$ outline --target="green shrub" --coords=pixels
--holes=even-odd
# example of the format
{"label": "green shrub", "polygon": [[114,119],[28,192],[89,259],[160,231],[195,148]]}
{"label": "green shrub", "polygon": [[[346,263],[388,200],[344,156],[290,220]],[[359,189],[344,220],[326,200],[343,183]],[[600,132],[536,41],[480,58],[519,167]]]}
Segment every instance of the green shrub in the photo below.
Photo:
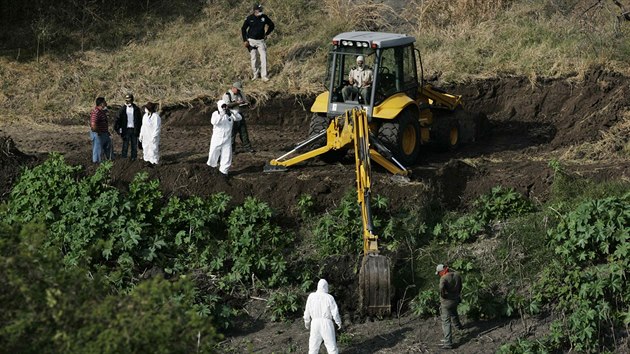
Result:
{"label": "green shrub", "polygon": [[534,300],[542,304],[549,303],[555,304],[556,310],[562,313],[562,321],[558,323],[554,342],[557,346],[568,344],[578,352],[598,352],[604,350],[612,341],[611,335],[619,328],[627,325],[628,311],[628,296],[630,289],[626,280],[628,265],[630,267],[628,242],[630,238],[630,195],[587,201],[579,205],[572,211],[560,215],[557,226],[549,230],[550,244],[556,256],[536,284]]}
{"label": "green shrub", "polygon": [[253,278],[257,279],[265,286],[275,287],[287,283],[288,277],[285,253],[293,241],[293,235],[281,231],[274,221],[272,211],[268,205],[250,197],[240,206],[228,212],[227,207],[230,197],[221,192],[206,199],[196,197],[164,199],[157,180],[150,180],[145,172],[136,175],[130,185],[128,193],[123,194],[109,184],[111,163],[102,163],[93,175],[81,176],[78,168],[67,165],[60,155],[53,154],[42,165],[26,170],[15,186],[5,208],[0,209],[0,217],[12,224],[34,220],[43,220],[49,233],[44,240],[45,246],[57,251],[62,262],[69,266],[83,267],[94,274],[98,273],[118,291],[130,292],[141,279],[157,274],[176,276],[194,273],[195,286],[205,290],[197,296],[194,306],[201,316],[214,316],[224,327],[235,312],[224,299],[245,286]]}
{"label": "green shrub", "polygon": [[473,203],[473,207],[476,217],[486,224],[495,221],[504,220],[511,217],[523,215],[534,210],[532,203],[521,194],[510,188],[494,187],[491,192],[480,197]]}
{"label": "green shrub", "polygon": [[229,270],[226,276],[227,284],[231,286],[249,279],[254,275],[265,281],[265,285],[274,286],[282,285],[287,282],[286,273],[287,266],[283,253],[293,241],[293,234],[282,232],[280,228],[272,222],[272,210],[267,204],[249,196],[242,206],[236,207],[230,214],[228,218],[228,238],[220,244],[216,256],[221,257],[230,263]]}
{"label": "green shrub", "polygon": [[512,217],[524,215],[531,212],[535,209],[529,200],[524,197],[519,193],[510,188],[496,187],[489,193],[481,196],[473,202],[473,213],[457,217],[452,215],[442,222],[437,224],[433,230],[433,234],[440,237],[443,241],[469,242],[474,241],[479,234],[487,230],[493,222],[505,220]]}
{"label": "green shrub", "polygon": [[544,342],[537,340],[530,340],[518,339],[516,343],[510,343],[502,345],[498,350],[496,354],[545,354],[552,353],[546,347]]}
{"label": "green shrub", "polygon": [[268,306],[271,311],[270,321],[286,321],[299,310],[299,306],[298,301],[300,292],[292,289],[287,289],[283,290],[277,290],[272,293],[268,301]]}
{"label": "green shrub", "polygon": [[411,301],[410,308],[414,314],[423,318],[433,317],[439,314],[439,307],[440,305],[439,294],[437,290],[423,290]]}
{"label": "green shrub", "polygon": [[196,351],[209,353],[218,337],[211,323],[195,313],[192,309],[195,293],[191,283],[185,280],[171,282],[158,277],[141,283],[128,293],[111,292],[109,284],[99,272],[88,271],[80,266],[64,265],[57,249],[47,245],[45,228],[41,225],[9,226],[2,224],[0,228],[0,281],[3,285],[3,290],[0,294],[0,310],[3,314],[0,324],[0,342],[5,352],[35,353],[81,352],[88,353],[155,352],[159,353],[188,352]]}
{"label": "green shrub", "polygon": [[304,220],[308,220],[309,217],[313,216],[315,209],[315,202],[313,197],[309,194],[302,194],[299,198],[297,204],[297,208],[301,218]]}
{"label": "green shrub", "polygon": [[[363,248],[363,229],[361,211],[356,198],[356,192],[350,191],[345,194],[338,207],[331,211],[327,212],[315,222],[315,226],[313,232],[319,257],[323,258],[330,255],[343,254],[358,254],[362,252]],[[381,228],[384,224],[387,226],[391,225],[390,215],[386,215],[387,221],[383,223],[381,215],[387,213],[388,203],[386,198],[377,195],[372,201],[371,207],[373,215],[372,221],[375,229],[373,232],[379,236],[379,240],[384,241],[388,240],[392,238],[392,227]],[[378,230],[384,231],[379,235]]]}

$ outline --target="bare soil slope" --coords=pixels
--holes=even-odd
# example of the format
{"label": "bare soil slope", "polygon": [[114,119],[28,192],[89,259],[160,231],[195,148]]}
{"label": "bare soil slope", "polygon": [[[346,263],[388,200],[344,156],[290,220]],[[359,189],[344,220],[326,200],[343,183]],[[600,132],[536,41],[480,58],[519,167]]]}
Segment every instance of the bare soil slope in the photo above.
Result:
{"label": "bare soil slope", "polygon": [[[436,196],[449,208],[465,208],[477,197],[498,185],[515,188],[534,200],[547,200],[553,176],[547,165],[550,159],[558,158],[570,146],[600,140],[604,131],[629,120],[630,98],[627,94],[630,78],[595,68],[581,80],[574,78],[530,80],[524,77],[498,77],[444,88],[463,95],[468,110],[485,114],[490,119],[485,136],[477,142],[452,153],[438,153],[427,149],[413,171],[411,184],[397,184],[380,168],[375,171],[374,192],[388,197],[394,209],[421,202],[429,196]],[[277,95],[263,106],[253,106],[248,116],[249,133],[256,152],[235,154],[230,184],[210,173],[205,163],[211,132],[210,117],[215,103],[201,100],[188,107],[165,107],[161,140],[162,161],[159,166],[148,168],[141,161],[115,160],[112,179],[123,190],[138,171],[147,171],[152,178],[159,179],[166,196],[208,195],[221,191],[231,195],[235,204],[251,195],[266,201],[290,222],[295,214],[295,206],[300,194],[309,193],[322,206],[334,206],[347,190],[354,188],[354,161],[350,157],[338,164],[328,165],[318,161],[309,162],[281,174],[264,174],[261,170],[267,161],[280,155],[295,143],[305,138],[310,117],[308,110],[314,98]],[[0,151],[0,196],[4,198],[20,166],[30,162],[23,152],[41,161],[50,151],[60,151],[71,163],[84,165],[88,171],[95,168],[90,161],[90,146],[87,123],[83,126],[62,126],[26,124],[0,126],[0,135],[10,136],[17,146]],[[381,353],[436,352],[441,330],[437,319],[421,321],[402,311],[400,319],[366,322],[347,316],[341,343],[342,353]],[[252,300],[239,328],[223,344],[224,351],[286,352],[306,352],[308,335],[299,319],[289,323],[269,323],[263,301]],[[545,328],[545,320],[471,323],[465,332],[458,335],[458,347],[453,352],[470,353],[491,353],[501,345],[526,333],[532,334]],[[611,151],[606,159],[566,162],[568,169],[598,180],[629,179],[630,166],[627,152]],[[114,137],[116,152],[121,148],[120,138]],[[620,138],[627,147],[628,136]],[[3,138],[3,146],[11,139]]]}

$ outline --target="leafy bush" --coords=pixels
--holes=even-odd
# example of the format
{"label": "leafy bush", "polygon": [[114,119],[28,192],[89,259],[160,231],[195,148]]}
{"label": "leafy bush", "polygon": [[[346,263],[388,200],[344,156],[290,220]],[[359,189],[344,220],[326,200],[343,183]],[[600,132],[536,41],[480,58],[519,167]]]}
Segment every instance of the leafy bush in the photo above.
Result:
{"label": "leafy bush", "polygon": [[273,220],[273,214],[268,205],[250,197],[240,206],[228,211],[229,196],[221,192],[206,199],[194,197],[183,200],[178,198],[164,199],[157,180],[149,180],[146,172],[136,175],[129,187],[129,193],[123,194],[109,184],[111,163],[102,163],[92,176],[80,176],[78,168],[67,165],[61,155],[53,154],[42,165],[26,170],[15,186],[6,207],[0,210],[0,218],[14,224],[38,220],[45,222],[49,233],[44,241],[46,247],[60,251],[59,256],[65,265],[82,267],[94,274],[98,274],[118,291],[130,292],[141,279],[157,274],[165,274],[170,277],[193,273],[197,288],[205,289],[196,298],[195,306],[198,313],[204,316],[212,315],[224,325],[234,313],[225,300],[238,287],[242,289],[250,279],[259,279],[264,286],[274,287],[287,283],[287,263],[283,255],[293,241],[292,233],[283,233]]}
{"label": "leafy bush", "polygon": [[559,215],[557,225],[547,232],[555,257],[542,274],[540,279],[535,285],[533,301],[537,306],[552,304],[561,315],[561,319],[555,323],[547,339],[551,348],[561,348],[570,347],[579,352],[600,352],[613,342],[612,336],[617,330],[628,325],[628,296],[630,289],[626,280],[627,276],[626,270],[629,266],[628,249],[630,214],[630,193],[620,197],[613,197],[604,199],[584,201],[573,210]]}
{"label": "leafy bush", "polygon": [[439,311],[440,302],[439,297],[439,293],[435,290],[424,290],[419,293],[411,302],[410,307],[414,314],[423,318],[432,317],[438,315]]}
{"label": "leafy bush", "polygon": [[91,272],[80,266],[64,265],[57,249],[47,245],[45,228],[41,225],[16,226],[12,227],[2,224],[0,228],[0,281],[3,285],[3,290],[0,294],[0,310],[3,314],[0,324],[0,342],[5,352],[35,353],[48,352],[120,353],[150,351],[160,353],[185,352],[212,352],[212,347],[218,337],[212,325],[192,310],[195,293],[191,283],[185,280],[171,282],[158,277],[141,283],[128,293],[111,293],[108,283],[98,272]]}
{"label": "leafy bush", "polygon": [[546,349],[545,343],[537,340],[530,340],[518,339],[516,343],[510,343],[502,345],[497,352],[497,354],[512,354],[521,353],[526,354],[547,354],[551,352]]}
{"label": "leafy bush", "polygon": [[494,187],[490,193],[480,196],[473,204],[473,213],[453,218],[448,218],[445,222],[439,223],[434,227],[433,234],[440,237],[445,241],[469,242],[474,241],[475,237],[488,228],[492,222],[498,221],[532,212],[534,208],[530,201],[517,192],[510,188]]}
{"label": "leafy bush", "polygon": [[293,235],[282,231],[278,226],[271,223],[272,211],[268,205],[249,196],[242,206],[236,207],[230,214],[228,218],[228,238],[221,242],[215,256],[228,264],[226,277],[227,285],[234,285],[246,280],[254,275],[261,279],[266,281],[266,285],[273,286],[284,285],[287,280],[285,273],[287,266],[283,253],[293,241]]}
{"label": "leafy bush", "polygon": [[519,216],[533,211],[534,208],[530,201],[521,194],[511,188],[493,187],[490,193],[480,196],[473,204],[473,208],[476,212],[476,216],[485,223],[506,219],[515,216]]}
{"label": "leafy bush", "polygon": [[486,225],[482,220],[477,218],[476,215],[464,215],[456,218],[448,218],[442,223],[438,223],[433,230],[433,234],[440,237],[445,241],[449,241],[466,242],[473,241],[475,237],[485,230]]}
{"label": "leafy bush", "polygon": [[291,315],[295,314],[299,308],[298,302],[299,296],[299,292],[292,289],[288,289],[284,290],[279,290],[272,293],[268,301],[268,306],[271,310],[271,315],[270,317],[272,321],[285,321],[289,319]]}
{"label": "leafy bush", "polygon": [[[345,194],[337,208],[324,214],[321,218],[317,220],[313,231],[318,252],[318,256],[323,257],[336,254],[359,254],[363,249],[363,230],[361,212],[356,199],[356,192],[350,191]],[[388,203],[387,199],[378,195],[372,200],[373,224],[377,230],[383,226],[382,218],[379,213],[383,213],[387,211]],[[391,228],[384,228],[382,233],[378,235],[380,240],[386,240],[392,237]],[[385,225],[391,225],[389,218]]]}
{"label": "leafy bush", "polygon": [[297,208],[301,218],[305,220],[312,216],[315,210],[315,202],[313,197],[309,194],[302,194],[299,198],[297,204]]}

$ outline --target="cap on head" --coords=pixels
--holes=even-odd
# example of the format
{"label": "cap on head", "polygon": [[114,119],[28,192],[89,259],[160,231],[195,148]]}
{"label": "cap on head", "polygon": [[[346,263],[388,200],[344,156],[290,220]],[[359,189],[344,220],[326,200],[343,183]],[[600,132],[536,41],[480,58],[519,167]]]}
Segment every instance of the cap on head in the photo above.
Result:
{"label": "cap on head", "polygon": [[242,83],[239,81],[232,83],[232,87],[233,87],[239,90],[242,90]]}
{"label": "cap on head", "polygon": [[134,101],[134,97],[133,94],[126,94],[125,97],[125,101],[129,102],[133,102]]}
{"label": "cap on head", "polygon": [[364,57],[362,56],[358,56],[356,60],[357,62],[361,61],[362,62],[364,61]]}
{"label": "cap on head", "polygon": [[261,4],[255,4],[252,9],[255,11],[258,10],[258,11],[262,11],[263,9]]}
{"label": "cap on head", "polygon": [[435,274],[437,275],[445,269],[445,266],[442,264],[438,264],[436,267],[436,272]]}

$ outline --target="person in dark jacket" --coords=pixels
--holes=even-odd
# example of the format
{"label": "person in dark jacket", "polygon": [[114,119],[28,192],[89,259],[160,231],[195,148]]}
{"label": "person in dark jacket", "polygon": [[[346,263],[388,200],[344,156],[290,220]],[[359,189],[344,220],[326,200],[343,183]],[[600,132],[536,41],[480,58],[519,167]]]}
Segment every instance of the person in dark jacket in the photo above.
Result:
{"label": "person in dark jacket", "polygon": [[232,143],[233,153],[235,153],[236,135],[240,136],[241,143],[244,151],[249,152],[254,152],[250,142],[245,118],[244,109],[249,103],[245,95],[242,90],[242,84],[240,81],[232,84],[232,87],[223,95],[222,100],[227,104],[228,108],[240,114],[243,118],[239,121],[234,121],[232,132]]}
{"label": "person in dark jacket", "polygon": [[137,156],[138,138],[139,137],[142,123],[142,114],[141,110],[134,102],[134,96],[128,93],[125,97],[125,103],[118,112],[118,116],[114,126],[115,131],[120,135],[123,141],[121,155],[125,159],[130,146],[131,148],[131,154],[130,156],[131,160],[136,160]]}
{"label": "person in dark jacket", "polygon": [[[253,6],[253,11],[251,15],[247,16],[241,28],[244,45],[250,52],[251,65],[253,72],[253,76],[252,80],[256,80],[261,75],[263,81],[268,81],[267,62],[267,57],[266,53],[267,49],[265,40],[268,35],[274,30],[275,26],[273,22],[268,16],[263,13],[263,7],[258,4]],[[260,57],[260,63],[258,63],[257,56],[257,52]]]}
{"label": "person in dark jacket", "polygon": [[443,264],[439,264],[436,268],[436,275],[440,276],[439,290],[440,292],[441,312],[442,328],[444,336],[441,346],[445,349],[452,349],[452,339],[451,322],[457,330],[463,328],[458,315],[457,308],[458,305],[461,301],[462,280],[460,275]]}

